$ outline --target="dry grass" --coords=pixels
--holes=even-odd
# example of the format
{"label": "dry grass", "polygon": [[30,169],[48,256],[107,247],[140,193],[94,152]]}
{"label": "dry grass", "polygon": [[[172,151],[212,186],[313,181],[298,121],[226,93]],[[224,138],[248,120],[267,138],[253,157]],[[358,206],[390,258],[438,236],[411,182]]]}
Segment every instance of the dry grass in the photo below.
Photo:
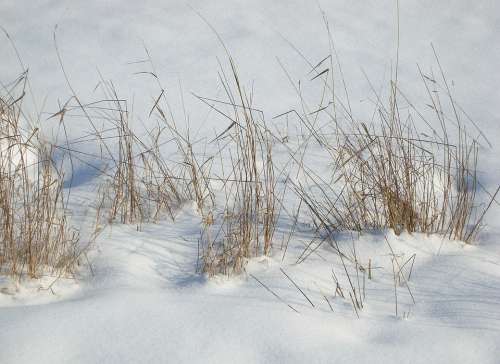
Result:
{"label": "dry grass", "polygon": [[[231,73],[229,78],[222,72],[222,83],[226,91],[227,101],[199,99],[230,121],[229,127],[212,141],[204,145],[203,150],[215,148],[216,152],[209,156],[196,150],[199,142],[193,142],[187,124],[185,132],[179,128],[164,91],[160,84],[159,96],[155,98],[148,117],[157,121],[158,127],[144,131],[140,136],[133,129],[131,119],[126,100],[119,97],[112,83],[101,80],[99,85],[104,95],[103,99],[84,104],[73,95],[76,104],[67,103],[59,115],[68,110],[80,110],[93,130],[91,141],[100,145],[100,159],[109,165],[101,171],[104,176],[104,183],[100,186],[97,225],[101,224],[103,215],[108,223],[136,224],[138,229],[143,222],[155,222],[167,215],[173,220],[177,209],[186,201],[194,201],[201,216],[202,230],[200,241],[201,271],[209,275],[239,273],[249,258],[271,253],[279,203],[276,188],[275,170],[272,151],[274,140],[270,132],[266,127],[261,112],[252,108],[252,95],[246,94],[238,76],[235,64],[230,58]],[[165,143],[175,143],[177,152],[169,155],[169,160],[163,157],[161,150]],[[103,126],[97,128],[97,120],[105,122]],[[152,75],[158,80],[152,71],[143,73]],[[221,107],[229,108],[230,112],[223,111]],[[217,174],[213,169],[215,163],[218,168]],[[76,149],[69,152],[79,153]],[[215,188],[214,183],[221,187]]]}
{"label": "dry grass", "polygon": [[[309,181],[308,185],[296,183],[295,190],[308,206],[318,226],[323,229],[327,226],[332,231],[379,229],[391,228],[398,236],[402,231],[445,235],[451,239],[472,242],[480,227],[480,221],[487,208],[483,210],[477,200],[477,194],[480,189],[477,170],[479,155],[479,141],[471,135],[456,109],[455,102],[446,86],[441,88],[436,78],[422,75],[422,79],[429,96],[428,107],[433,110],[434,120],[422,119],[431,131],[419,129],[414,117],[424,118],[423,114],[416,109],[401,92],[395,80],[391,82],[389,99],[385,104],[382,96],[376,93],[376,119],[369,124],[356,121],[349,108],[344,107],[344,119],[349,121],[342,123],[337,116],[333,102],[317,108],[333,127],[333,132],[327,135],[317,128],[307,115],[302,115],[299,119],[331,159],[331,174],[330,183],[308,168],[300,165]],[[441,100],[441,93],[445,93],[449,106],[445,110],[445,100]],[[443,85],[447,85],[446,79],[441,71]],[[446,110],[452,110],[452,118],[447,115]],[[326,89],[331,87],[325,78]],[[405,111],[401,111],[402,103]]]}
{"label": "dry grass", "polygon": [[80,103],[76,107],[81,109],[92,125],[96,124],[92,120],[97,119],[106,121],[106,126],[100,130],[94,127],[93,142],[97,142],[101,151],[100,159],[107,162],[107,168],[101,171],[104,176],[104,182],[100,189],[100,213],[104,215],[108,223],[119,222],[125,224],[136,224],[139,230],[141,224],[145,222],[154,222],[166,217],[174,219],[176,210],[182,203],[188,199],[181,183],[183,179],[175,174],[170,168],[160,150],[164,128],[157,128],[146,130],[144,134],[138,135],[131,126],[130,117],[126,100],[119,98],[112,83],[102,81],[101,86],[106,98],[84,105]]}
{"label": "dry grass", "polygon": [[[365,268],[359,261],[355,250],[345,253],[335,239],[336,233],[347,231],[363,232],[372,229],[392,229],[396,234],[418,232],[444,235],[452,239],[471,242],[478,233],[484,216],[497,194],[484,207],[477,202],[481,186],[478,178],[479,138],[472,136],[456,105],[440,66],[439,80],[433,75],[420,72],[428,98],[426,102],[432,116],[418,110],[401,91],[396,74],[390,84],[387,98],[375,92],[375,118],[370,122],[356,120],[352,109],[340,66],[333,48],[331,53],[309,71],[310,83],[319,84],[321,99],[311,108],[302,95],[302,86],[295,86],[301,107],[281,114],[278,118],[286,116],[287,128],[291,117],[296,117],[303,135],[295,151],[288,135],[275,136],[266,125],[264,113],[253,106],[253,95],[245,90],[233,60],[228,53],[230,72],[220,72],[221,87],[225,92],[225,100],[215,100],[194,95],[230,124],[202,149],[217,150],[210,156],[198,152],[187,124],[185,132],[177,125],[162,87],[148,115],[158,122],[157,127],[137,133],[125,100],[120,98],[112,82],[100,81],[103,100],[82,104],[75,94],[56,115],[62,122],[67,112],[79,110],[92,129],[90,142],[98,142],[101,156],[89,155],[108,163],[102,171],[105,182],[100,188],[96,227],[104,214],[108,223],[141,224],[145,222],[155,222],[165,217],[175,220],[175,211],[186,201],[194,201],[201,216],[202,230],[199,243],[201,260],[200,271],[209,275],[240,273],[249,258],[272,253],[275,230],[283,202],[278,191],[277,168],[273,150],[276,143],[289,151],[290,160],[280,166],[279,174],[294,173],[303,177],[291,180],[300,201],[288,242],[297,224],[301,206],[307,206],[315,228],[315,237],[296,262],[301,262],[326,242],[337,252],[348,281],[348,288],[342,287],[334,274],[335,292],[351,300],[356,313],[363,308]],[[25,272],[31,277],[38,277],[47,266],[59,271],[72,271],[79,254],[77,250],[78,234],[68,226],[63,195],[63,176],[53,164],[53,146],[42,142],[37,129],[24,131],[22,109],[25,81],[24,74],[0,100],[0,222],[1,226],[0,265],[1,271],[17,276]],[[329,177],[306,164],[308,148],[314,144],[327,154],[329,165]],[[165,142],[173,142],[177,148],[176,160],[167,162],[161,151]],[[332,69],[340,70],[341,82],[334,81]],[[335,88],[339,83],[344,86],[344,98]],[[80,152],[67,146],[66,151],[76,157]],[[293,163],[298,171],[290,171]],[[96,120],[103,122],[99,129]]]}
{"label": "dry grass", "polygon": [[[478,171],[481,142],[489,143],[480,129],[461,110],[452,96],[447,80],[436,55],[439,75],[420,73],[428,99],[418,101],[426,106],[424,111],[415,106],[401,90],[396,74],[390,83],[387,97],[374,91],[375,108],[371,122],[357,119],[354,114],[340,64],[333,47],[333,52],[311,68],[308,77],[312,87],[319,87],[320,101],[311,105],[302,94],[308,81],[296,85],[286,69],[281,66],[298,94],[299,106],[278,115],[276,119],[286,119],[287,127],[291,119],[296,119],[301,131],[294,150],[287,135],[285,145],[297,170],[296,177],[291,182],[301,204],[307,207],[314,229],[314,238],[307,244],[297,260],[300,264],[326,243],[338,254],[346,281],[343,287],[333,272],[335,294],[350,300],[356,315],[363,309],[365,294],[365,275],[371,278],[370,262],[360,262],[355,247],[350,248],[345,240],[336,241],[345,232],[362,233],[373,230],[384,231],[391,228],[398,236],[401,232],[433,234],[470,243],[476,238],[485,215],[498,194],[500,186],[493,195],[482,187]],[[407,278],[401,274],[402,266],[391,249],[395,289],[396,315],[397,311],[397,285],[405,286],[413,300]],[[309,154],[324,158],[323,164],[309,163]],[[343,85],[343,90],[335,90],[338,84]],[[339,79],[334,79],[333,74],[340,75]]]}
{"label": "dry grass", "polygon": [[25,275],[31,278],[36,278],[46,274],[60,275],[73,273],[81,252],[78,248],[79,232],[68,225],[63,190],[64,175],[56,167],[53,157],[53,146],[42,141],[38,129],[30,127],[23,115],[23,102],[28,74],[24,73],[0,97],[0,273],[20,278]]}
{"label": "dry grass", "polygon": [[212,177],[223,184],[224,206],[220,208],[215,207],[203,220],[204,226],[201,239],[202,271],[210,275],[220,274],[229,274],[241,272],[247,260],[252,257],[271,254],[279,204],[276,189],[275,170],[272,151],[272,136],[265,126],[262,113],[252,107],[252,95],[245,92],[233,60],[230,58],[231,73],[229,78],[222,72],[222,82],[226,93],[227,101],[218,103],[218,106],[225,105],[231,110],[226,113],[212,105],[229,120],[230,124],[213,142],[225,145],[220,150],[222,177]]}

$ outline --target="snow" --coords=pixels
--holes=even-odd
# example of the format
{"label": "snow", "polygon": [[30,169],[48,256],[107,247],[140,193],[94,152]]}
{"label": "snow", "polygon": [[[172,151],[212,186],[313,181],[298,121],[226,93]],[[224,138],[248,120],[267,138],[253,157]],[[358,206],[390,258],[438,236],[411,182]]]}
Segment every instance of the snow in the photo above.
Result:
{"label": "snow", "polygon": [[[403,287],[398,288],[400,312],[410,312],[408,319],[395,318],[389,257],[381,236],[368,236],[358,243],[364,253],[374,258],[374,266],[384,266],[384,270],[376,270],[367,292],[366,307],[357,320],[350,304],[334,298],[332,313],[319,290],[331,290],[330,267],[315,257],[299,266],[283,265],[315,304],[314,309],[281,274],[279,260],[256,259],[250,262],[248,271],[267,284],[300,313],[295,313],[262,288],[254,279],[243,277],[228,280],[221,278],[209,282],[193,274],[197,246],[188,243],[197,236],[192,226],[193,208],[188,205],[174,226],[146,226],[141,233],[131,238],[135,229],[125,226],[113,229],[113,233],[104,237],[93,259],[94,275],[66,287],[67,282],[58,282],[54,294],[38,292],[30,297],[2,296],[1,335],[3,362],[23,363],[38,362],[218,362],[363,362],[495,362],[498,354],[500,258],[487,248],[446,243],[438,256],[439,240],[422,237],[390,238],[396,252],[417,253],[412,289],[418,303],[412,306]],[[334,267],[338,273],[341,268],[337,263]],[[327,252],[323,258],[333,258]]]}
{"label": "snow", "polygon": [[[333,295],[332,268],[344,284],[346,279],[335,253],[325,245],[301,264],[294,263],[311,237],[308,226],[300,226],[283,261],[279,248],[271,258],[252,258],[241,277],[208,279],[195,273],[201,219],[193,203],[185,203],[174,220],[137,227],[116,224],[104,230],[89,253],[90,266],[83,264],[76,280],[48,278],[18,283],[0,277],[0,363],[128,363],[145,362],[196,363],[300,363],[304,362],[441,363],[497,363],[500,356],[500,209],[495,203],[487,218],[488,225],[472,246],[417,234],[396,236],[390,232],[371,232],[353,240],[363,263],[372,260],[374,280],[367,280],[365,306],[357,318],[349,299],[331,298],[332,312],[323,295]],[[197,11],[215,27],[236,60],[244,82],[255,87],[255,105],[270,119],[297,104],[297,97],[279,65],[277,57],[292,75],[303,76],[309,68],[290,43],[315,64],[328,53],[328,40],[319,6],[310,1],[195,1],[187,3],[172,0],[114,1],[50,1],[4,0],[0,6],[0,25],[9,33],[29,69],[34,101],[31,112],[55,113],[70,94],[57,59],[52,33],[57,24],[57,45],[72,86],[83,100],[92,99],[99,78],[96,68],[133,102],[134,115],[147,125],[145,115],[158,91],[149,78],[135,74],[148,68],[143,63],[146,45],[176,110],[180,110],[180,87],[184,93],[191,129],[210,139],[227,126],[215,118],[207,118],[207,108],[189,93],[212,97],[222,94],[217,82],[218,59],[224,60],[224,51]],[[438,1],[400,2],[400,83],[409,95],[417,97],[423,93],[416,62],[426,69],[436,66],[430,42],[434,44],[460,104],[479,123],[494,146],[483,150],[482,182],[492,191],[500,178],[498,158],[500,78],[497,68],[500,58],[500,3],[493,1]],[[395,58],[395,0],[356,2],[337,0],[319,2],[331,25],[355,111],[365,118],[372,110],[368,86],[361,68],[378,88],[384,86]],[[92,207],[98,181],[83,164],[75,172],[70,204],[72,220],[87,228],[93,220]],[[384,236],[402,263],[416,253],[410,284],[415,304],[405,286],[397,286],[398,314],[396,318],[391,253]],[[0,82],[11,81],[21,70],[12,49],[3,41]],[[67,128],[71,138],[78,137],[88,126],[78,118]],[[316,307],[312,306],[281,272],[280,267],[297,282]],[[281,221],[274,242],[279,246],[291,221]],[[42,127],[49,135],[56,119],[48,119]],[[253,277],[260,280],[284,301],[278,300]],[[353,243],[348,235],[341,242],[347,250]],[[292,196],[286,202],[294,209]],[[311,154],[316,163],[323,162]]]}

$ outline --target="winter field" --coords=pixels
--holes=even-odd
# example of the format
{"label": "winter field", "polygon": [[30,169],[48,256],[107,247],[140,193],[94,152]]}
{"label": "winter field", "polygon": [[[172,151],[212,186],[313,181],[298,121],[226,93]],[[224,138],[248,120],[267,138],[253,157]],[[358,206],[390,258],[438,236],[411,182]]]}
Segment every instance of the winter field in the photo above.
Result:
{"label": "winter field", "polygon": [[100,1],[0,0],[0,363],[500,363],[500,354],[500,90],[500,3],[492,0],[399,2],[395,0],[267,1]]}

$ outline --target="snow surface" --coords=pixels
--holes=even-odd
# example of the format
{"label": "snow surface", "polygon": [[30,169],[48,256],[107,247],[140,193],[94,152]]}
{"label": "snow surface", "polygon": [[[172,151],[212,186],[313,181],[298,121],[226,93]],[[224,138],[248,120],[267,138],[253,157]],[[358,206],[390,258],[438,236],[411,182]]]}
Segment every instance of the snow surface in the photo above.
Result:
{"label": "snow surface", "polygon": [[[242,277],[206,279],[195,274],[200,219],[193,204],[185,204],[174,221],[141,227],[115,225],[104,231],[89,254],[92,269],[83,265],[77,280],[61,279],[48,289],[54,277],[18,284],[3,279],[0,283],[0,363],[269,363],[335,363],[498,363],[500,359],[500,208],[494,204],[487,219],[488,225],[474,246],[418,235],[387,236],[395,253],[405,260],[416,254],[410,285],[416,304],[404,287],[397,287],[399,313],[396,319],[391,258],[383,233],[366,234],[354,241],[362,261],[373,260],[373,281],[367,281],[365,307],[358,320],[349,301],[331,297],[333,313],[322,295],[332,295],[331,268],[343,279],[340,263],[332,251],[324,247],[299,266],[294,263],[311,236],[307,226],[299,226],[283,262],[279,248],[272,258],[253,258]],[[255,105],[271,117],[287,110],[298,101],[276,58],[294,75],[307,73],[307,65],[290,44],[297,48],[314,63],[324,58],[329,48],[319,5],[309,1],[160,1],[55,1],[1,0],[0,24],[10,35],[29,69],[34,100],[31,111],[55,112],[70,94],[57,60],[52,32],[57,24],[57,44],[72,86],[83,99],[91,98],[99,77],[96,68],[107,79],[112,79],[123,94],[134,101],[134,112],[140,119],[158,93],[141,74],[146,45],[175,106],[180,106],[179,91],[213,97],[219,95],[217,72],[224,53],[214,34],[196,13],[202,14],[218,31],[238,63],[242,78],[255,87]],[[499,144],[500,56],[500,4],[496,1],[427,1],[401,2],[400,80],[407,93],[417,97],[423,92],[416,65],[435,66],[430,42],[434,43],[459,103],[477,120],[494,145],[484,151],[481,180],[491,191],[500,179]],[[387,81],[395,56],[395,0],[357,2],[337,0],[318,2],[330,21],[354,106],[361,116],[373,109],[366,100],[370,93],[361,68],[379,88]],[[91,223],[96,181],[84,166],[77,166],[71,197],[72,219],[86,227]],[[207,108],[192,96],[184,98],[192,129],[209,138],[226,127],[216,118],[206,118]],[[12,80],[21,70],[13,50],[3,41],[1,48],[0,82]],[[302,287],[315,305],[314,309],[281,273],[280,266]],[[69,126],[70,138],[89,128],[80,120]],[[281,221],[276,236],[278,246],[291,221]],[[265,283],[298,313],[269,293],[249,273]],[[53,118],[41,126],[51,131]],[[343,243],[353,244],[347,236]]]}

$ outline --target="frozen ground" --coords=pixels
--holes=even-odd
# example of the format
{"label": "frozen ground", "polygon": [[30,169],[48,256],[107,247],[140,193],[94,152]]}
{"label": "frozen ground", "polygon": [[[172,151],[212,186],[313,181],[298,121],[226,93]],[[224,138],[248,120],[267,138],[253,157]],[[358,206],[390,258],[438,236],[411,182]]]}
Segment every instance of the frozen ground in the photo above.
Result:
{"label": "frozen ground", "polygon": [[[488,226],[473,246],[419,235],[397,237],[388,232],[388,241],[402,262],[416,254],[410,285],[415,304],[404,286],[397,287],[398,315],[396,319],[392,266],[389,248],[382,233],[366,234],[355,242],[360,259],[374,262],[373,280],[367,281],[365,307],[358,320],[349,301],[331,297],[332,312],[323,295],[332,296],[331,268],[343,279],[340,264],[332,251],[324,247],[299,266],[294,263],[311,236],[307,226],[300,227],[283,262],[279,248],[273,258],[252,259],[241,278],[207,280],[195,274],[200,219],[193,205],[184,205],[175,221],[143,226],[139,233],[133,226],[116,225],[104,231],[89,254],[92,270],[83,264],[78,281],[60,279],[49,289],[51,278],[19,285],[0,280],[0,363],[122,363],[126,362],[213,363],[315,362],[428,363],[497,363],[500,357],[500,208],[495,204],[487,218]],[[21,1],[3,0],[0,4],[0,25],[8,31],[30,71],[36,109],[53,113],[70,94],[57,61],[52,34],[57,23],[57,43],[72,84],[82,98],[90,97],[99,78],[96,68],[128,97],[135,99],[134,110],[140,117],[156,94],[138,73],[145,67],[135,62],[144,58],[144,44],[148,48],[167,90],[172,90],[174,107],[181,87],[188,96],[190,91],[209,97],[217,95],[217,58],[225,56],[213,33],[194,11],[198,11],[216,28],[234,55],[244,79],[255,84],[255,104],[270,116],[286,111],[297,99],[277,61],[277,56],[290,72],[303,75],[307,66],[292,48],[290,42],[316,64],[329,50],[320,8],[311,1],[243,1],[185,2],[152,0],[139,1]],[[484,151],[481,180],[490,190],[499,182],[500,166],[498,162],[500,78],[497,68],[500,63],[500,6],[496,1],[429,1],[401,5],[401,83],[409,94],[417,96],[422,92],[415,63],[426,67],[434,64],[430,41],[435,45],[449,78],[453,80],[456,99],[483,128],[494,147]],[[372,1],[356,2],[337,0],[319,2],[332,26],[354,105],[361,115],[370,109],[365,99],[369,93],[361,68],[378,87],[388,79],[395,52],[395,1]],[[90,205],[95,196],[95,181],[84,166],[77,169],[71,203],[73,220],[84,225],[92,220]],[[206,117],[206,108],[192,96],[185,99],[192,126],[208,137],[225,127]],[[11,80],[21,70],[7,41],[1,43],[0,81]],[[281,267],[296,281],[314,303],[314,308],[280,272]],[[262,281],[298,312],[295,312],[262,287],[250,274]],[[70,136],[77,137],[86,126],[77,122],[69,127]],[[275,238],[279,246],[288,224],[282,220]],[[353,244],[348,237],[342,243]]]}

